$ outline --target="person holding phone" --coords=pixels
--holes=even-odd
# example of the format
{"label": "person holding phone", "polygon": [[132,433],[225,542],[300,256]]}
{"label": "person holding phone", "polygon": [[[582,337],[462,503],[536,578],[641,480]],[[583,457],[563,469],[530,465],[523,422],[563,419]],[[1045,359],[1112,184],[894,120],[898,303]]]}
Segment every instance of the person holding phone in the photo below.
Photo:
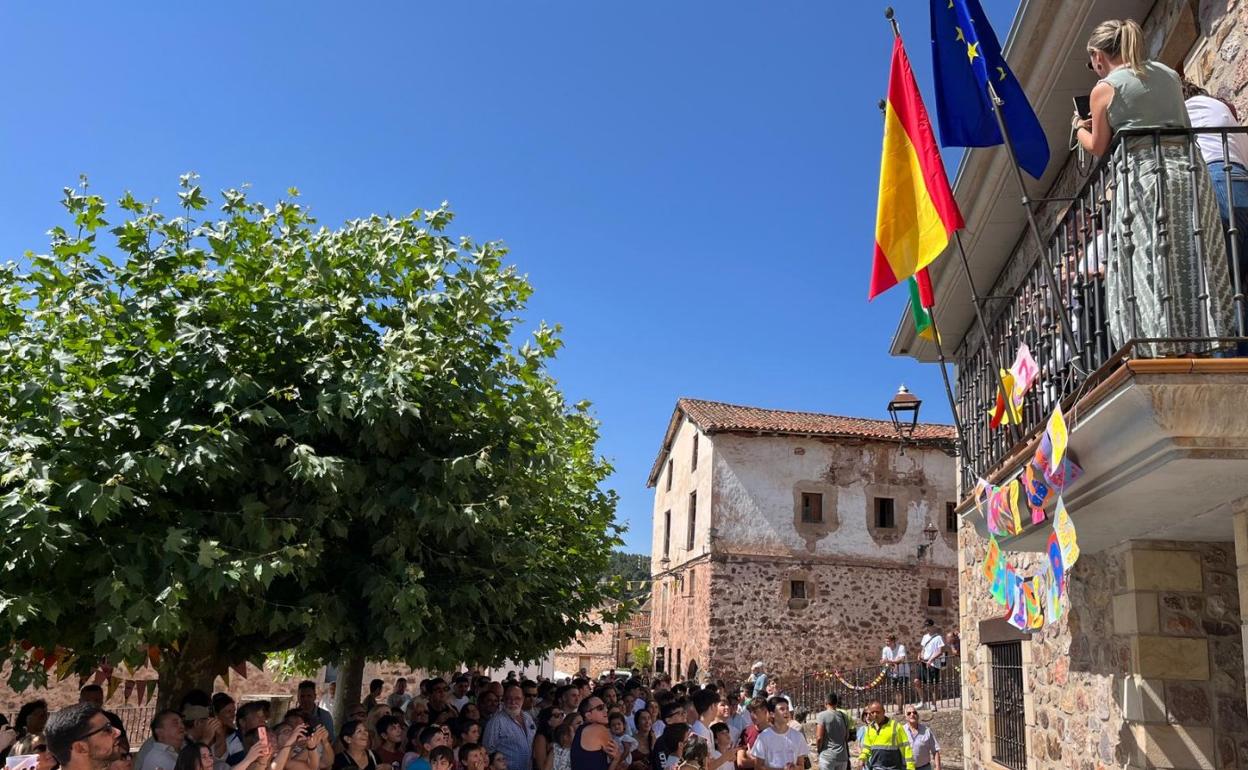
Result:
{"label": "person holding phone", "polygon": [[[1193,169],[1188,137],[1127,137],[1121,155],[1125,162],[1114,165],[1118,177],[1111,214],[1118,247],[1107,256],[1106,297],[1111,338],[1120,346],[1132,339],[1185,339],[1233,336],[1234,332],[1232,293],[1223,239],[1214,237],[1197,238],[1197,233],[1216,234],[1220,223],[1210,177],[1203,164]],[[1088,119],[1076,114],[1072,119],[1080,146],[1099,157],[1107,152],[1116,131],[1138,128],[1190,128],[1179,76],[1166,65],[1143,57],[1143,31],[1134,20],[1110,20],[1097,25],[1087,43],[1089,66],[1100,79],[1090,93]],[[1147,358],[1198,352],[1199,342],[1141,342],[1136,350]]]}

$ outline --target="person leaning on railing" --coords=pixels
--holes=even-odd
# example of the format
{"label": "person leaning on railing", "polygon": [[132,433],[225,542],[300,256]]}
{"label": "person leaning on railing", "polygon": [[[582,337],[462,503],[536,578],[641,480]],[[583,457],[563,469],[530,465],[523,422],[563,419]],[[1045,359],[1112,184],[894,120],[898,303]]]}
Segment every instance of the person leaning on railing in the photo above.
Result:
{"label": "person leaning on railing", "polygon": [[[1203,164],[1193,168],[1188,137],[1128,136],[1122,149],[1122,162],[1117,164],[1112,227],[1117,233],[1117,248],[1108,256],[1107,279],[1108,322],[1115,344],[1119,346],[1134,338],[1202,338],[1234,336],[1232,293],[1222,239],[1206,237],[1197,245],[1195,232],[1214,233],[1220,221],[1210,178]],[[1110,20],[1097,25],[1087,43],[1090,66],[1100,79],[1090,94],[1091,119],[1074,118],[1078,141],[1085,150],[1099,156],[1107,153],[1116,131],[1146,128],[1191,128],[1178,75],[1166,65],[1143,58],[1143,31],[1134,20]],[[1170,355],[1201,350],[1188,345],[1146,343],[1139,350],[1146,356]]]}
{"label": "person leaning on railing", "polygon": [[[1210,175],[1226,237],[1227,255],[1237,251],[1241,291],[1246,288],[1243,282],[1248,282],[1248,134],[1227,132],[1225,146],[1222,133],[1202,133],[1195,138]],[[1193,128],[1228,128],[1239,127],[1240,123],[1233,105],[1209,94],[1202,88],[1184,79],[1183,86],[1185,105]],[[1248,355],[1248,343],[1240,343],[1239,355]],[[1241,309],[1245,317],[1245,327],[1248,328],[1248,307]],[[1233,245],[1231,239],[1232,222],[1236,231]],[[1234,212],[1230,211],[1233,198]]]}

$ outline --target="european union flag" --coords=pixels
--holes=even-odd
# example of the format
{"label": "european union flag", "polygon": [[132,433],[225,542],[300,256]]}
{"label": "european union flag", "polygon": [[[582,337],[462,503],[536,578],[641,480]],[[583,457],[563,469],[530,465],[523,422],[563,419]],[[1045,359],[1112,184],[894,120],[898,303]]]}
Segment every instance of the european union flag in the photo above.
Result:
{"label": "european union flag", "polygon": [[1002,56],[998,40],[978,0],[930,0],[931,24],[936,101],[942,147],[983,147],[1003,143],[987,91],[989,81],[1002,101],[1001,113],[1014,145],[1019,165],[1033,177],[1040,179],[1049,161],[1048,141],[1022,88]]}

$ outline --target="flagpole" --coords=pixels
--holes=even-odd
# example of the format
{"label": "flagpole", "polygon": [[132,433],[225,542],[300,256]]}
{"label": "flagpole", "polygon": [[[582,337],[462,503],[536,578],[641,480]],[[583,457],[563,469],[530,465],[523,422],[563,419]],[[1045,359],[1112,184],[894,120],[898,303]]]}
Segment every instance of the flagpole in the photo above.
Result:
{"label": "flagpole", "polygon": [[1056,280],[1056,272],[1051,258],[1040,233],[1032,206],[1032,202],[1027,190],[1012,138],[1001,110],[1003,102],[989,78],[986,85],[988,95],[1021,195],[1021,203],[1025,211],[1029,230],[1038,246],[1040,257],[1044,266],[1044,279],[1053,301],[1064,341],[1069,347],[1067,358],[1077,382],[1087,378],[1087,374],[1079,364],[1077,359],[1078,349],[1067,310],[1061,301]]}
{"label": "flagpole", "polygon": [[[957,408],[956,400],[953,393],[947,368],[947,360],[940,342],[940,334],[935,315],[934,308],[923,307],[927,310],[939,359],[941,373],[948,402],[955,425],[955,430],[962,457],[969,460],[969,455],[965,442],[965,436]],[[897,23],[891,16],[892,11],[891,6],[886,12],[893,26],[895,35],[899,37]],[[886,110],[886,100],[880,100],[878,106],[883,114]]]}
{"label": "flagpole", "polygon": [[[1016,444],[1022,441],[1021,428],[1016,423],[1011,395],[1001,374],[1003,368],[998,357],[998,351],[988,333],[982,310],[981,304],[969,266],[969,262],[962,244],[959,231],[955,230],[954,235],[957,245],[963,270],[971,292],[972,302],[985,347],[991,351],[995,378],[997,382],[998,395],[1002,398],[1010,417],[1009,430]],[[942,374],[954,421],[967,463],[971,465],[971,458],[966,449],[965,439],[945,365],[946,360],[939,339],[939,331],[935,321],[935,312],[929,313],[933,323],[933,335],[936,339],[937,352],[940,358]],[[893,9],[890,5],[885,11],[885,18],[890,22],[895,38],[900,38],[900,30]],[[881,101],[880,105],[883,112],[885,102]]]}
{"label": "flagpole", "polygon": [[965,435],[959,415],[946,364],[946,359],[941,342],[941,336],[936,320],[935,307],[927,308],[932,327],[934,341],[940,362],[941,375],[955,425],[960,450],[965,461],[969,467],[970,457],[966,443]]}
{"label": "flagpole", "polygon": [[1016,443],[1022,440],[1021,428],[1014,419],[1015,414],[1009,391],[1000,372],[1004,371],[997,346],[990,335],[982,311],[982,300],[979,296],[959,232],[955,231],[954,236],[965,279],[967,280],[978,325],[986,349],[991,351],[993,366],[998,387],[998,393],[1007,406],[1007,412],[1010,417],[1010,431]]}

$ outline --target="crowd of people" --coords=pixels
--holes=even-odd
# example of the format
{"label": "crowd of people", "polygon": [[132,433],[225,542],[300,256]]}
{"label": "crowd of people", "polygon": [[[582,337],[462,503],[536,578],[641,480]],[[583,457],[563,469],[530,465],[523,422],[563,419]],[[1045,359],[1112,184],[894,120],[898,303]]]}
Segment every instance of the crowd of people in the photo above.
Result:
{"label": "crowd of people", "polygon": [[744,684],[675,682],[663,675],[649,683],[638,676],[593,680],[583,675],[561,684],[510,677],[499,681],[471,672],[427,679],[411,692],[405,679],[398,679],[387,694],[384,681],[375,678],[358,704],[346,709],[340,731],[313,681],[300,682],[292,708],[275,715],[268,699],[238,703],[228,694],[191,691],[181,698],[177,709],[161,709],[151,718],[149,735],[130,737],[118,715],[103,709],[103,691],[96,685],[83,686],[78,704],[50,714],[46,702],[34,701],[23,707],[12,725],[0,726],[0,755],[9,755],[9,767],[24,770],[810,770],[812,754],[819,770],[846,770],[855,756],[869,767],[901,770],[940,769],[938,745],[912,705],[904,709],[905,721],[893,721],[878,702],[855,718],[829,692],[825,710],[802,720],[814,722],[810,737],[793,713],[793,703],[759,661]]}

